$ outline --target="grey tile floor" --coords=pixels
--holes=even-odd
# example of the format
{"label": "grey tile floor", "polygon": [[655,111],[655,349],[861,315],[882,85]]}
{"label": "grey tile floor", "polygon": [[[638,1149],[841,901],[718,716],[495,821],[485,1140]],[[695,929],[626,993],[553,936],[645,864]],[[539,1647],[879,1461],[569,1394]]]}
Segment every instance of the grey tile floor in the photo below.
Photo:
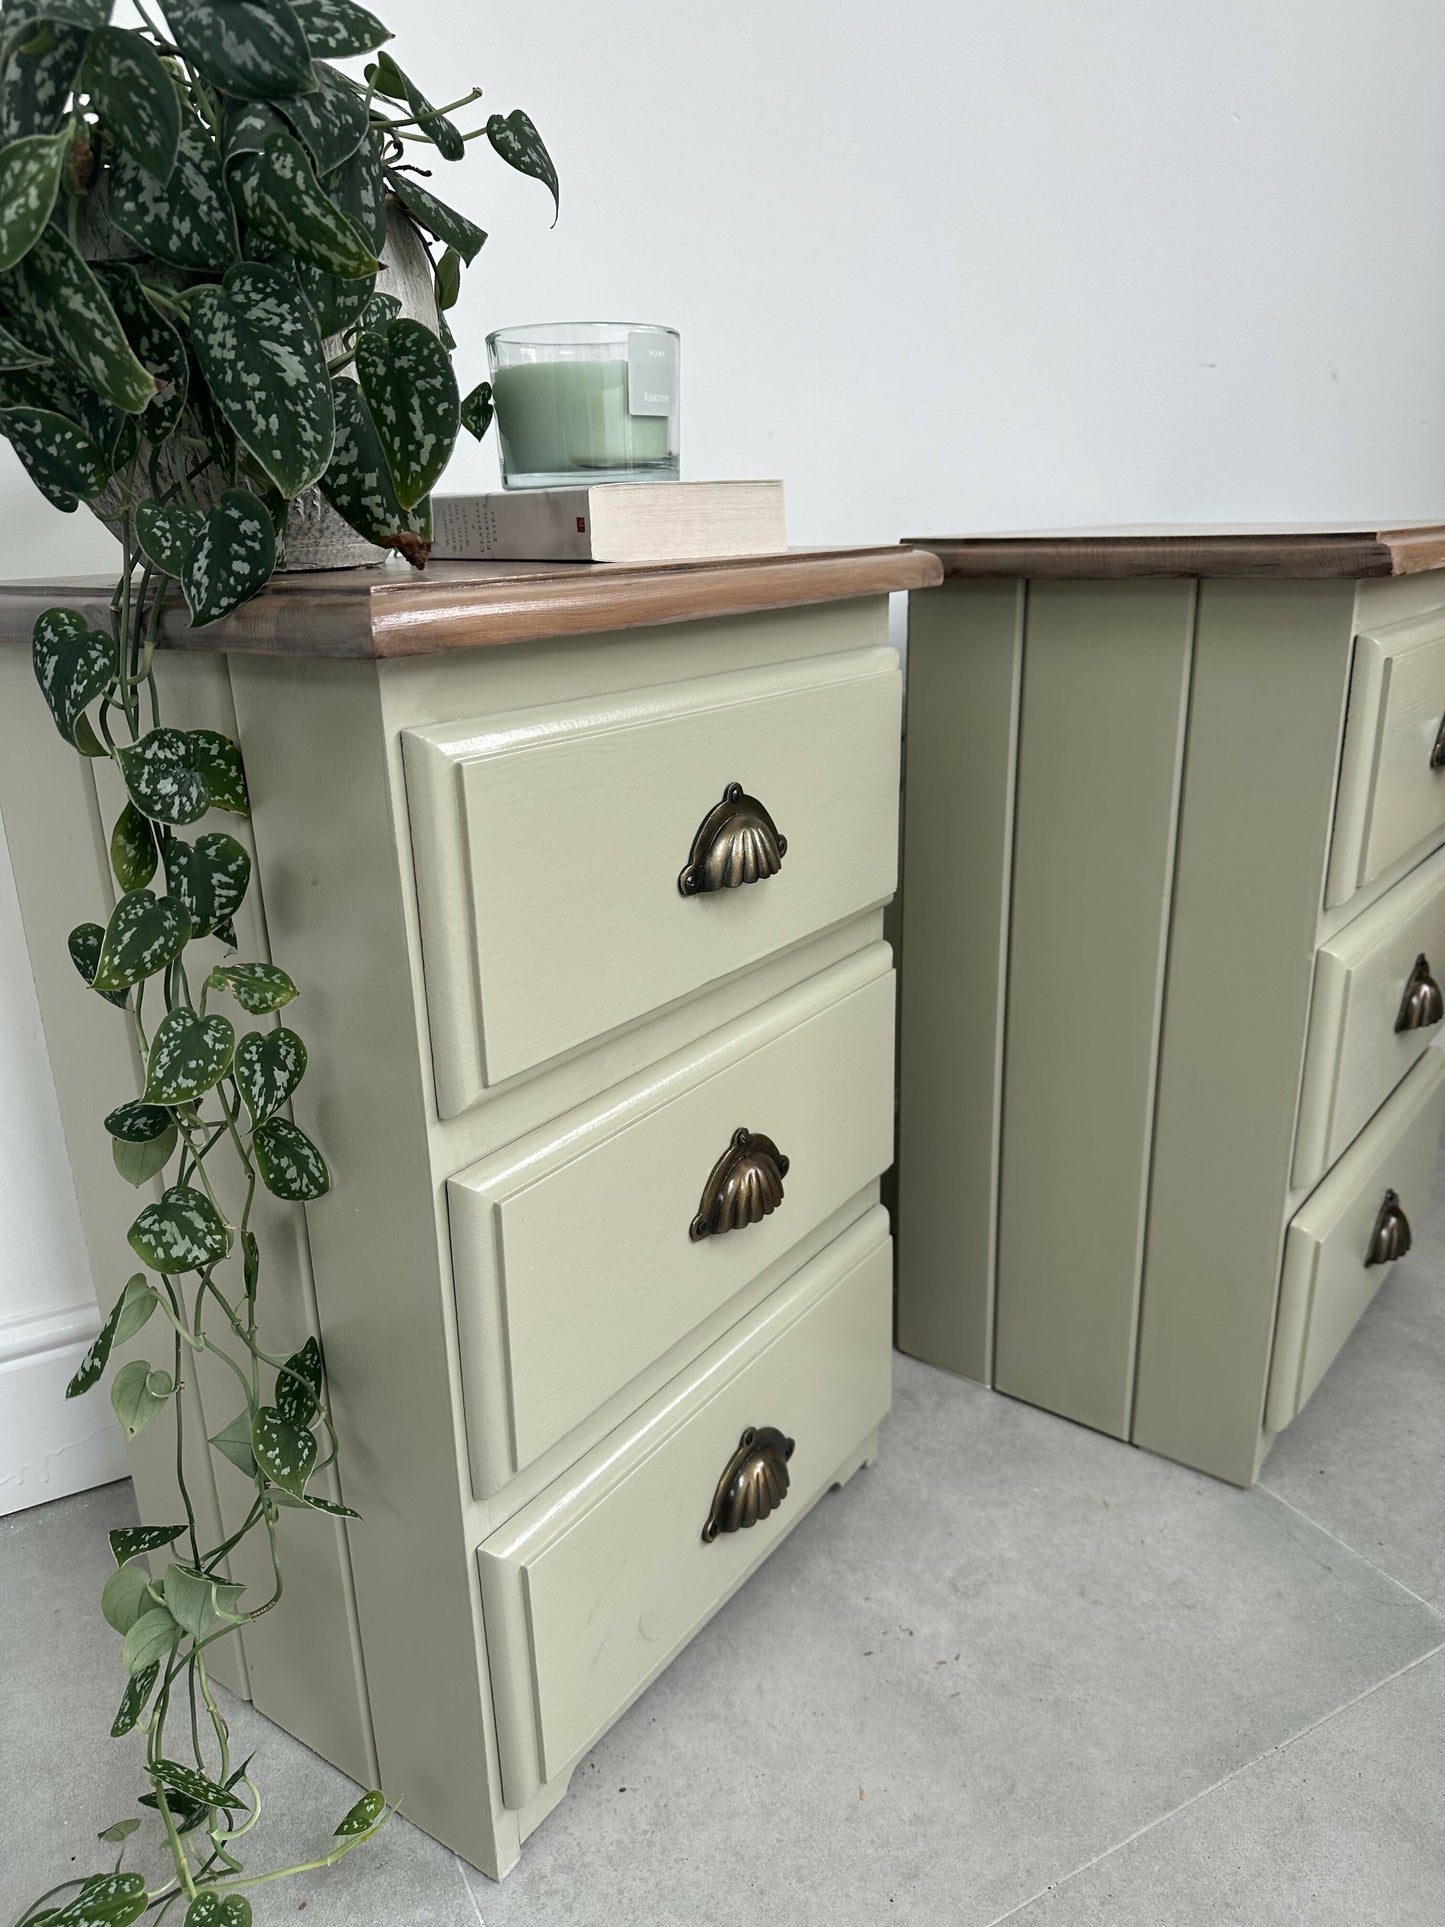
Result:
{"label": "grey tile floor", "polygon": [[[1245,1494],[901,1358],[879,1464],[827,1499],[580,1766],[568,1797],[526,1846],[520,1867],[499,1888],[400,1820],[341,1869],[258,1894],[258,1923],[304,1915],[309,1927],[632,1927],[947,1922],[963,1927],[1286,1927],[1440,1927],[1445,1917],[1445,1212],[1438,1206],[1336,1367]],[[105,1736],[116,1688],[114,1642],[94,1607],[107,1564],[103,1528],[131,1517],[129,1489],[119,1485],[0,1522],[0,1919],[94,1853],[92,1833],[128,1809],[127,1750]],[[272,1816],[258,1828],[258,1858],[300,1857],[353,1796],[341,1776],[243,1707],[234,1708],[242,1748],[259,1745]]]}

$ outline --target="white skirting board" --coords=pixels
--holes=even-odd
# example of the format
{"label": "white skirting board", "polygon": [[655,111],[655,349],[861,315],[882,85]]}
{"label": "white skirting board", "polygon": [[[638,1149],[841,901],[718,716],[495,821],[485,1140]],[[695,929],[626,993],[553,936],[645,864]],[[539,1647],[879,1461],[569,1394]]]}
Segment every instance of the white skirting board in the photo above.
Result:
{"label": "white skirting board", "polygon": [[104,1382],[79,1399],[66,1401],[65,1387],[99,1328],[99,1320],[93,1303],[0,1323],[0,1516],[129,1476],[124,1446]]}

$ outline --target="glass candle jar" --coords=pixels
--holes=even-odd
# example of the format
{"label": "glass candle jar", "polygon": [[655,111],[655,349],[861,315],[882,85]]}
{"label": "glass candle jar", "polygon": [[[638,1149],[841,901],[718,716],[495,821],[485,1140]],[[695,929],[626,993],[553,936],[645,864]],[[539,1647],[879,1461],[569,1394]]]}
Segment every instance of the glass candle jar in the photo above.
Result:
{"label": "glass candle jar", "polygon": [[679,475],[680,340],[675,331],[655,325],[631,323],[553,323],[500,329],[487,338],[504,487],[515,489],[565,486],[608,481],[677,480]]}

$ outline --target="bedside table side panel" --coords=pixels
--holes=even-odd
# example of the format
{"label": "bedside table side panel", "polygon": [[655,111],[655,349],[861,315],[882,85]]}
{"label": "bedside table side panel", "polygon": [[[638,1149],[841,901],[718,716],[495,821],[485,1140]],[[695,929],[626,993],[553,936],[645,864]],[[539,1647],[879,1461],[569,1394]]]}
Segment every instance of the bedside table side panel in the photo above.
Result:
{"label": "bedside table side panel", "polygon": [[1211,582],[1202,584],[1165,1009],[1133,1434],[1135,1443],[1246,1486],[1254,1480],[1273,1325],[1298,1096],[1352,636],[1353,584]]}

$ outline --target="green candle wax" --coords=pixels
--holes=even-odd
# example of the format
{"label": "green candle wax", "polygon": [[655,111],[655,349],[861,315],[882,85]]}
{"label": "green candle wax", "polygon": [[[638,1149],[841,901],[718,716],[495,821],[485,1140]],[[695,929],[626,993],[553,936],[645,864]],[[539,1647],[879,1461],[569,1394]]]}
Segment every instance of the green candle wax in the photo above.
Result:
{"label": "green candle wax", "polygon": [[665,415],[631,415],[628,406],[628,363],[621,359],[604,360],[525,362],[497,368],[493,381],[496,418],[508,476],[586,474],[600,470],[645,469],[667,461],[669,421]]}

